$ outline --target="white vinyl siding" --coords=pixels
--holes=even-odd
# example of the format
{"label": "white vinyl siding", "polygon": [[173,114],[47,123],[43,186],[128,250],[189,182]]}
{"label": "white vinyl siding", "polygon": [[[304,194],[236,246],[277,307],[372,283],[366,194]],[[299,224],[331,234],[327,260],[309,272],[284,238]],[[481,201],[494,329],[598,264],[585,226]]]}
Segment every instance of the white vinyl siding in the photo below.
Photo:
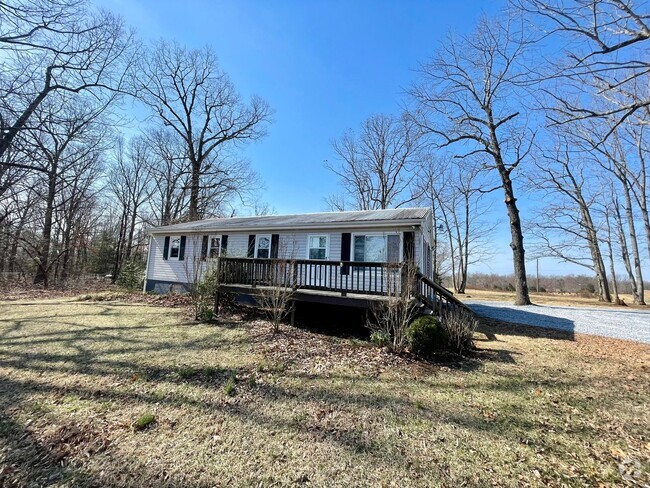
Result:
{"label": "white vinyl siding", "polygon": [[[410,232],[414,230],[410,225],[402,227],[378,232],[376,228],[362,228],[333,230],[329,229],[325,230],[313,229],[303,231],[227,232],[215,229],[211,234],[186,234],[185,260],[163,260],[163,252],[165,235],[154,235],[151,240],[149,263],[147,278],[155,280],[184,283],[192,283],[196,268],[204,271],[210,262],[196,263],[201,260],[201,252],[203,235],[229,235],[225,255],[229,257],[247,257],[248,251],[248,240],[250,234],[263,235],[279,234],[278,258],[287,259],[305,259],[308,255],[308,239],[310,235],[326,235],[328,239],[329,252],[328,261],[341,261],[341,245],[342,233],[347,232],[356,235],[387,234],[400,233],[400,242],[404,241],[402,232]],[[421,266],[420,260],[422,245],[421,232],[416,228],[415,233],[415,260]],[[400,244],[399,260],[402,261],[402,244]],[[351,248],[351,259],[355,251]]]}

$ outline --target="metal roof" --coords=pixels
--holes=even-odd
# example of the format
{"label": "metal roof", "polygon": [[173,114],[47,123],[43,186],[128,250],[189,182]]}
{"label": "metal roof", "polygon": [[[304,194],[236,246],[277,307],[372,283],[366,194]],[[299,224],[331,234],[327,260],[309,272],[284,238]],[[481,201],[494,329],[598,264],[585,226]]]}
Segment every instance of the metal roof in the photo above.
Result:
{"label": "metal roof", "polygon": [[413,221],[420,221],[427,216],[429,209],[425,207],[419,208],[407,208],[363,211],[328,212],[298,214],[224,218],[216,218],[157,227],[150,229],[150,233],[203,232],[258,229],[288,230],[304,228],[333,227],[349,227],[359,223],[365,226],[379,226],[384,227],[393,223],[409,224]]}

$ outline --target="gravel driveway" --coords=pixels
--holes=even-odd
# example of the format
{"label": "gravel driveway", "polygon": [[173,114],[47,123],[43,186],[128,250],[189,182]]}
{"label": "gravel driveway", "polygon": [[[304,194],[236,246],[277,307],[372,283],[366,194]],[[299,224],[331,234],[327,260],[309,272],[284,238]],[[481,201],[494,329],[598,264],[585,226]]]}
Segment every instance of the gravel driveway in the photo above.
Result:
{"label": "gravel driveway", "polygon": [[604,308],[567,307],[551,305],[516,306],[506,302],[467,300],[465,303],[480,316],[516,323],[562,330],[572,332],[624,339],[650,344],[650,311],[632,310],[615,310]]}

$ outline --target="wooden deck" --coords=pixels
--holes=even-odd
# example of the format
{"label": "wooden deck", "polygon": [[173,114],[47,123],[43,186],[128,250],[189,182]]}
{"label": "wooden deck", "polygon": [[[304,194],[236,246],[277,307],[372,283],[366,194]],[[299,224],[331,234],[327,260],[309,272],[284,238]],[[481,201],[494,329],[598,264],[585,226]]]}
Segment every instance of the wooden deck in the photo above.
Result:
{"label": "wooden deck", "polygon": [[411,272],[413,264],[404,263],[391,263],[340,261],[240,258],[220,257],[217,262],[218,291],[252,296],[261,295],[278,288],[285,290],[291,296],[290,300],[368,308],[375,303],[386,301],[391,297],[406,296],[415,300],[436,313],[449,308],[467,308],[451,292],[418,272]]}

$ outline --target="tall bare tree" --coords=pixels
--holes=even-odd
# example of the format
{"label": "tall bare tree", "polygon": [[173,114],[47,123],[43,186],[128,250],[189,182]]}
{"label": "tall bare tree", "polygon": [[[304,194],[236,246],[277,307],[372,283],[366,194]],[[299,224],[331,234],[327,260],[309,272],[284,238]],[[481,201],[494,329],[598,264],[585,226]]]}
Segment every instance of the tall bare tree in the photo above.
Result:
{"label": "tall bare tree", "polygon": [[138,224],[144,220],[143,209],[152,192],[152,186],[153,176],[151,172],[152,165],[149,153],[149,148],[143,136],[135,136],[127,142],[120,138],[116,142],[110,168],[108,172],[107,185],[110,192],[118,206],[118,212],[120,216],[113,270],[113,281],[117,280],[123,264],[131,257],[134,247],[134,239]]}
{"label": "tall bare tree", "polygon": [[101,143],[106,133],[105,124],[98,123],[108,105],[96,106],[80,99],[65,97],[56,97],[39,106],[34,115],[38,119],[39,131],[30,132],[29,143],[35,148],[34,152],[38,157],[39,179],[41,180],[40,193],[44,203],[43,219],[40,238],[36,244],[31,244],[36,251],[37,269],[34,282],[47,287],[51,267],[69,250],[60,250],[55,257],[51,256],[51,248],[56,211],[61,202],[57,200],[69,186],[78,182],[79,176],[90,172],[96,174],[96,164],[102,150]]}
{"label": "tall bare tree", "polygon": [[186,213],[189,202],[189,180],[191,172],[186,154],[186,148],[184,142],[177,133],[167,129],[155,128],[146,133],[147,142],[151,155],[151,166],[149,170],[152,176],[152,194],[149,200],[150,211],[154,219],[153,225],[167,225],[181,220],[182,216]]}
{"label": "tall bare tree", "polygon": [[[645,304],[642,259],[637,228],[638,224],[636,203],[640,203],[639,208],[643,209],[645,197],[645,185],[643,148],[639,154],[638,142],[637,138],[626,138],[626,127],[634,127],[631,120],[621,124],[614,118],[595,118],[574,125],[574,137],[579,144],[577,148],[590,159],[595,171],[599,174],[605,188],[612,188],[610,202],[615,207],[613,216],[615,220],[620,244],[621,257],[624,262],[633,289],[634,303]],[[617,127],[612,131],[613,126]]]}
{"label": "tall bare tree", "polygon": [[650,92],[647,87],[650,80],[650,59],[647,54],[650,43],[650,13],[646,2],[626,0],[513,0],[514,4],[524,12],[544,37],[551,36],[558,39],[564,47],[564,56],[556,56],[552,71],[544,76],[561,84],[560,90],[554,82],[545,89],[547,96],[556,103],[547,111],[552,123],[559,124],[594,118],[604,117],[614,121],[609,131],[603,134],[603,138],[608,138],[619,125],[635,114],[650,107]]}
{"label": "tall bare tree", "polygon": [[418,170],[417,186],[421,191],[423,199],[432,209],[434,232],[434,245],[432,250],[435,274],[440,276],[442,269],[441,256],[448,255],[453,288],[458,293],[464,293],[467,285],[469,266],[488,256],[488,239],[493,233],[496,225],[486,217],[491,207],[485,201],[485,182],[481,168],[453,158],[445,161],[430,157]]}
{"label": "tall bare tree", "polygon": [[32,127],[38,122],[32,118],[36,110],[43,101],[54,92],[75,93],[90,91],[97,97],[108,88],[112,92],[121,90],[124,73],[124,63],[129,63],[132,35],[125,28],[121,19],[110,13],[97,11],[86,0],[17,0],[0,2],[0,165],[16,166],[42,171],[42,167],[3,158],[21,131]]}
{"label": "tall bare tree", "polygon": [[[252,97],[249,103],[244,102],[228,76],[220,67],[212,50],[206,47],[200,50],[190,50],[178,45],[160,41],[152,46],[131,74],[134,94],[150,108],[155,117],[183,140],[185,148],[183,156],[187,158],[190,170],[188,220],[197,220],[203,216],[201,201],[202,191],[218,192],[220,182],[214,179],[215,172],[224,177],[221,181],[228,181],[237,167],[226,163],[239,144],[261,138],[272,113],[268,104],[259,97]],[[205,182],[205,175],[213,175],[208,177],[209,181]]]}
{"label": "tall bare tree", "polygon": [[342,210],[346,201],[351,200],[353,207],[358,210],[367,210],[397,208],[413,202],[419,197],[413,185],[415,170],[420,159],[421,138],[418,128],[407,115],[395,116],[381,114],[371,116],[364,122],[358,135],[352,129],[331,144],[338,158],[336,163],[326,162],[325,166],[339,177],[345,195],[329,197],[329,205]]}
{"label": "tall bare tree", "polygon": [[582,156],[571,151],[576,145],[564,137],[557,141],[556,149],[552,151],[539,151],[540,157],[535,163],[535,170],[529,174],[530,188],[532,193],[541,193],[544,203],[530,227],[532,233],[536,238],[535,250],[539,255],[552,257],[584,267],[592,271],[596,276],[599,288],[599,300],[611,303],[611,294],[601,247],[601,240],[599,224],[593,214],[593,210],[597,203],[603,200],[601,185]]}
{"label": "tall bare tree", "polygon": [[508,21],[493,21],[483,18],[473,33],[466,36],[449,35],[431,60],[421,66],[421,81],[410,90],[419,110],[414,114],[423,129],[431,137],[436,148],[455,147],[458,151],[456,158],[475,161],[477,157],[485,169],[495,173],[499,180],[498,187],[503,190],[510,228],[516,291],[515,303],[521,305],[530,304],[526,274],[524,240],[520,216],[513,181],[514,172],[527,157],[531,149],[533,134],[528,130],[519,99],[519,82],[525,80],[529,74],[523,65],[528,43],[522,34],[516,32]]}

